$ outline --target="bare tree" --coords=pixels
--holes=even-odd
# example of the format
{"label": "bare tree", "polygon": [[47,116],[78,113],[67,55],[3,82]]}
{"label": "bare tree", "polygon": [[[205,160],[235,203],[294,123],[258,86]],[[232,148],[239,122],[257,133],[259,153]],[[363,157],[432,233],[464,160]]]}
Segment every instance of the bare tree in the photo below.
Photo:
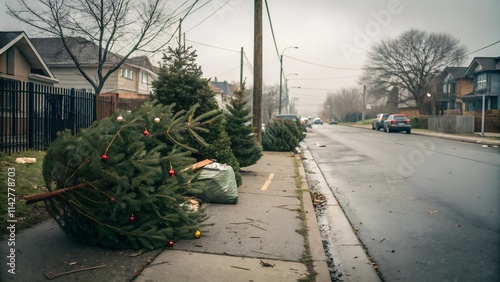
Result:
{"label": "bare tree", "polygon": [[277,114],[278,110],[279,98],[279,85],[272,85],[270,86],[265,86],[264,92],[263,94],[262,105],[263,123],[266,123],[273,118],[273,116]]}
{"label": "bare tree", "polygon": [[327,117],[342,121],[347,120],[349,115],[356,114],[361,112],[363,105],[363,101],[362,92],[359,88],[353,87],[351,88],[343,88],[335,92],[328,94],[326,100],[323,105],[323,112]]}
{"label": "bare tree", "polygon": [[463,60],[466,53],[466,47],[460,44],[460,40],[455,38],[450,35],[442,33],[431,33],[415,29],[410,29],[394,39],[385,39],[371,47],[364,69],[363,82],[370,86],[371,92],[380,98],[388,94],[392,87],[397,87],[402,91],[407,90],[423,113],[425,107],[424,105],[426,94],[431,91],[438,75],[445,67],[459,65]]}
{"label": "bare tree", "polygon": [[[27,24],[42,34],[61,39],[64,48],[81,74],[93,86],[96,96],[100,93],[108,77],[114,72],[136,51],[153,51],[166,41],[159,42],[173,19],[165,11],[165,0],[143,0],[139,1],[129,0],[40,0],[34,1],[18,0],[18,5],[7,5],[8,13],[13,17],[22,22]],[[98,70],[85,68],[83,58],[81,58],[82,42],[91,43],[97,45],[94,62]]]}

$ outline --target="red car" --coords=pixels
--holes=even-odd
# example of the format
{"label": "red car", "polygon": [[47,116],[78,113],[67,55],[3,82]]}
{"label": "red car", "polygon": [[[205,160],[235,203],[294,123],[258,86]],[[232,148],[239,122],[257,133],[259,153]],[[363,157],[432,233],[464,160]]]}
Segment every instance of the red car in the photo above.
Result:
{"label": "red car", "polygon": [[389,115],[387,119],[384,122],[384,131],[388,133],[402,131],[406,131],[407,135],[411,133],[411,121],[405,115],[401,114],[392,114],[394,115]]}

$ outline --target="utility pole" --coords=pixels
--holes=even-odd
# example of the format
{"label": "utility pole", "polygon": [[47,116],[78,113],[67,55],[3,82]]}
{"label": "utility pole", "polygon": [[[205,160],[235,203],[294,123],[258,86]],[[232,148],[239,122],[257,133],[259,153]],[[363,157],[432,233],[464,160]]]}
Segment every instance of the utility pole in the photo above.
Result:
{"label": "utility pole", "polygon": [[363,85],[363,96],[362,101],[363,105],[362,110],[362,120],[366,119],[365,118],[365,114],[366,102],[366,87],[367,86]]}
{"label": "utility pole", "polygon": [[179,46],[182,46],[182,34],[181,30],[182,20],[181,18],[179,21],[179,36],[178,34],[179,38]]}
{"label": "utility pole", "polygon": [[243,47],[241,47],[240,64],[240,89],[244,88],[242,87],[243,79],[243,65],[244,51]]}
{"label": "utility pole", "polygon": [[257,139],[260,143],[262,140],[262,75],[263,71],[262,58],[262,0],[254,0],[254,11],[254,72],[253,95],[253,125],[256,132]]}

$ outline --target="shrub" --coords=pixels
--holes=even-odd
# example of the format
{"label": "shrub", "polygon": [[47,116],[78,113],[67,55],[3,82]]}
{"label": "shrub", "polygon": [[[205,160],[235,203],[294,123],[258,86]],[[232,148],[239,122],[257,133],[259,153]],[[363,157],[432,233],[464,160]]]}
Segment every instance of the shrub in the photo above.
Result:
{"label": "shrub", "polygon": [[411,124],[412,128],[428,129],[428,116],[417,116],[411,118]]}

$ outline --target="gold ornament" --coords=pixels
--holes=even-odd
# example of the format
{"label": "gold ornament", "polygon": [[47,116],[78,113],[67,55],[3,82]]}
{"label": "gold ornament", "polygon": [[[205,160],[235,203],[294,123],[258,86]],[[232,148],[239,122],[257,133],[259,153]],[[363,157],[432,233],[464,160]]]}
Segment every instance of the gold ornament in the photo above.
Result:
{"label": "gold ornament", "polygon": [[197,231],[194,231],[193,236],[193,238],[198,239],[202,236],[202,234],[199,230],[195,230]]}

